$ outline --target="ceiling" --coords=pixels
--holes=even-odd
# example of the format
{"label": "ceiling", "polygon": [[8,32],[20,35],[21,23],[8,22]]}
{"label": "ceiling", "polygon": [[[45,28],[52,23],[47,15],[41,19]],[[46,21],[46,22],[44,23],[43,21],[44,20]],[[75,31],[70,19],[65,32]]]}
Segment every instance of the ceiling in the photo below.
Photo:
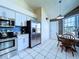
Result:
{"label": "ceiling", "polygon": [[[58,5],[59,7],[58,1],[60,0],[25,0],[27,4],[28,3],[32,8],[42,7],[45,8],[46,12],[48,17],[52,19],[53,18],[54,18],[59,15],[59,13],[58,9],[59,11],[58,7],[59,9]],[[74,1],[70,0],[62,0],[61,8],[62,10],[61,9],[61,14],[64,15],[66,14],[73,9],[78,6],[79,6],[79,0],[72,0]]]}

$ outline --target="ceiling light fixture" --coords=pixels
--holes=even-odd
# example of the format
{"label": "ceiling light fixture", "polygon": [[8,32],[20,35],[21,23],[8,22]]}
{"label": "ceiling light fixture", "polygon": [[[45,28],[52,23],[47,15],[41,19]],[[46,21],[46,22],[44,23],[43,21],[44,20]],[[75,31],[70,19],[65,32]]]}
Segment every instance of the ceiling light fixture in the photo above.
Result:
{"label": "ceiling light fixture", "polygon": [[60,14],[55,18],[58,19],[63,19],[64,17],[65,16],[61,15],[61,6],[62,0],[59,0],[59,10]]}

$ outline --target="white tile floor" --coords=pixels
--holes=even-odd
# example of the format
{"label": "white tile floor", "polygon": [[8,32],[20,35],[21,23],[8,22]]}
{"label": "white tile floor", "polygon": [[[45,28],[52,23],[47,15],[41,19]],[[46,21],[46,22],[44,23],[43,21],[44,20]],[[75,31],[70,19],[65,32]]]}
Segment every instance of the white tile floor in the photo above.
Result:
{"label": "white tile floor", "polygon": [[[78,53],[75,53],[75,54],[74,58],[71,53],[63,52],[65,51],[61,52],[61,48],[59,47],[57,47],[57,41],[55,40],[50,40],[52,39],[48,40],[41,44],[33,48],[32,49],[28,48],[20,52],[14,54],[14,56],[8,57],[11,55],[9,54],[1,56],[0,55],[0,59],[79,59],[79,50],[78,52],[79,48],[78,46],[77,49]],[[13,53],[12,54],[13,56]]]}

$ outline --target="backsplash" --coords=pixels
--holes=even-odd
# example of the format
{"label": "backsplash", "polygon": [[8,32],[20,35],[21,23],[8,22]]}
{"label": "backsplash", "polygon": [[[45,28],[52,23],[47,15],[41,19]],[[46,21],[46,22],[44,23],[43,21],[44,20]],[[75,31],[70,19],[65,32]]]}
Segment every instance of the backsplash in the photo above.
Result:
{"label": "backsplash", "polygon": [[20,32],[21,31],[21,27],[17,27],[19,26],[15,27],[11,30],[14,32]]}
{"label": "backsplash", "polygon": [[6,31],[9,32],[7,31],[14,32],[20,32],[21,30],[22,29],[18,26],[10,28],[8,28],[2,27],[4,28],[0,28],[0,31]]}

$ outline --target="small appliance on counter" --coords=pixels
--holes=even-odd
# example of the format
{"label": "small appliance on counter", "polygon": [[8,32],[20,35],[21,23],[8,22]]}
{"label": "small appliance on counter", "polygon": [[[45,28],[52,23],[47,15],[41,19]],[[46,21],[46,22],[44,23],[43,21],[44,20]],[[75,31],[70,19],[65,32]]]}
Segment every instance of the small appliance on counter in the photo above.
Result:
{"label": "small appliance on counter", "polygon": [[27,26],[22,26],[21,29],[21,34],[26,34],[27,32]]}

